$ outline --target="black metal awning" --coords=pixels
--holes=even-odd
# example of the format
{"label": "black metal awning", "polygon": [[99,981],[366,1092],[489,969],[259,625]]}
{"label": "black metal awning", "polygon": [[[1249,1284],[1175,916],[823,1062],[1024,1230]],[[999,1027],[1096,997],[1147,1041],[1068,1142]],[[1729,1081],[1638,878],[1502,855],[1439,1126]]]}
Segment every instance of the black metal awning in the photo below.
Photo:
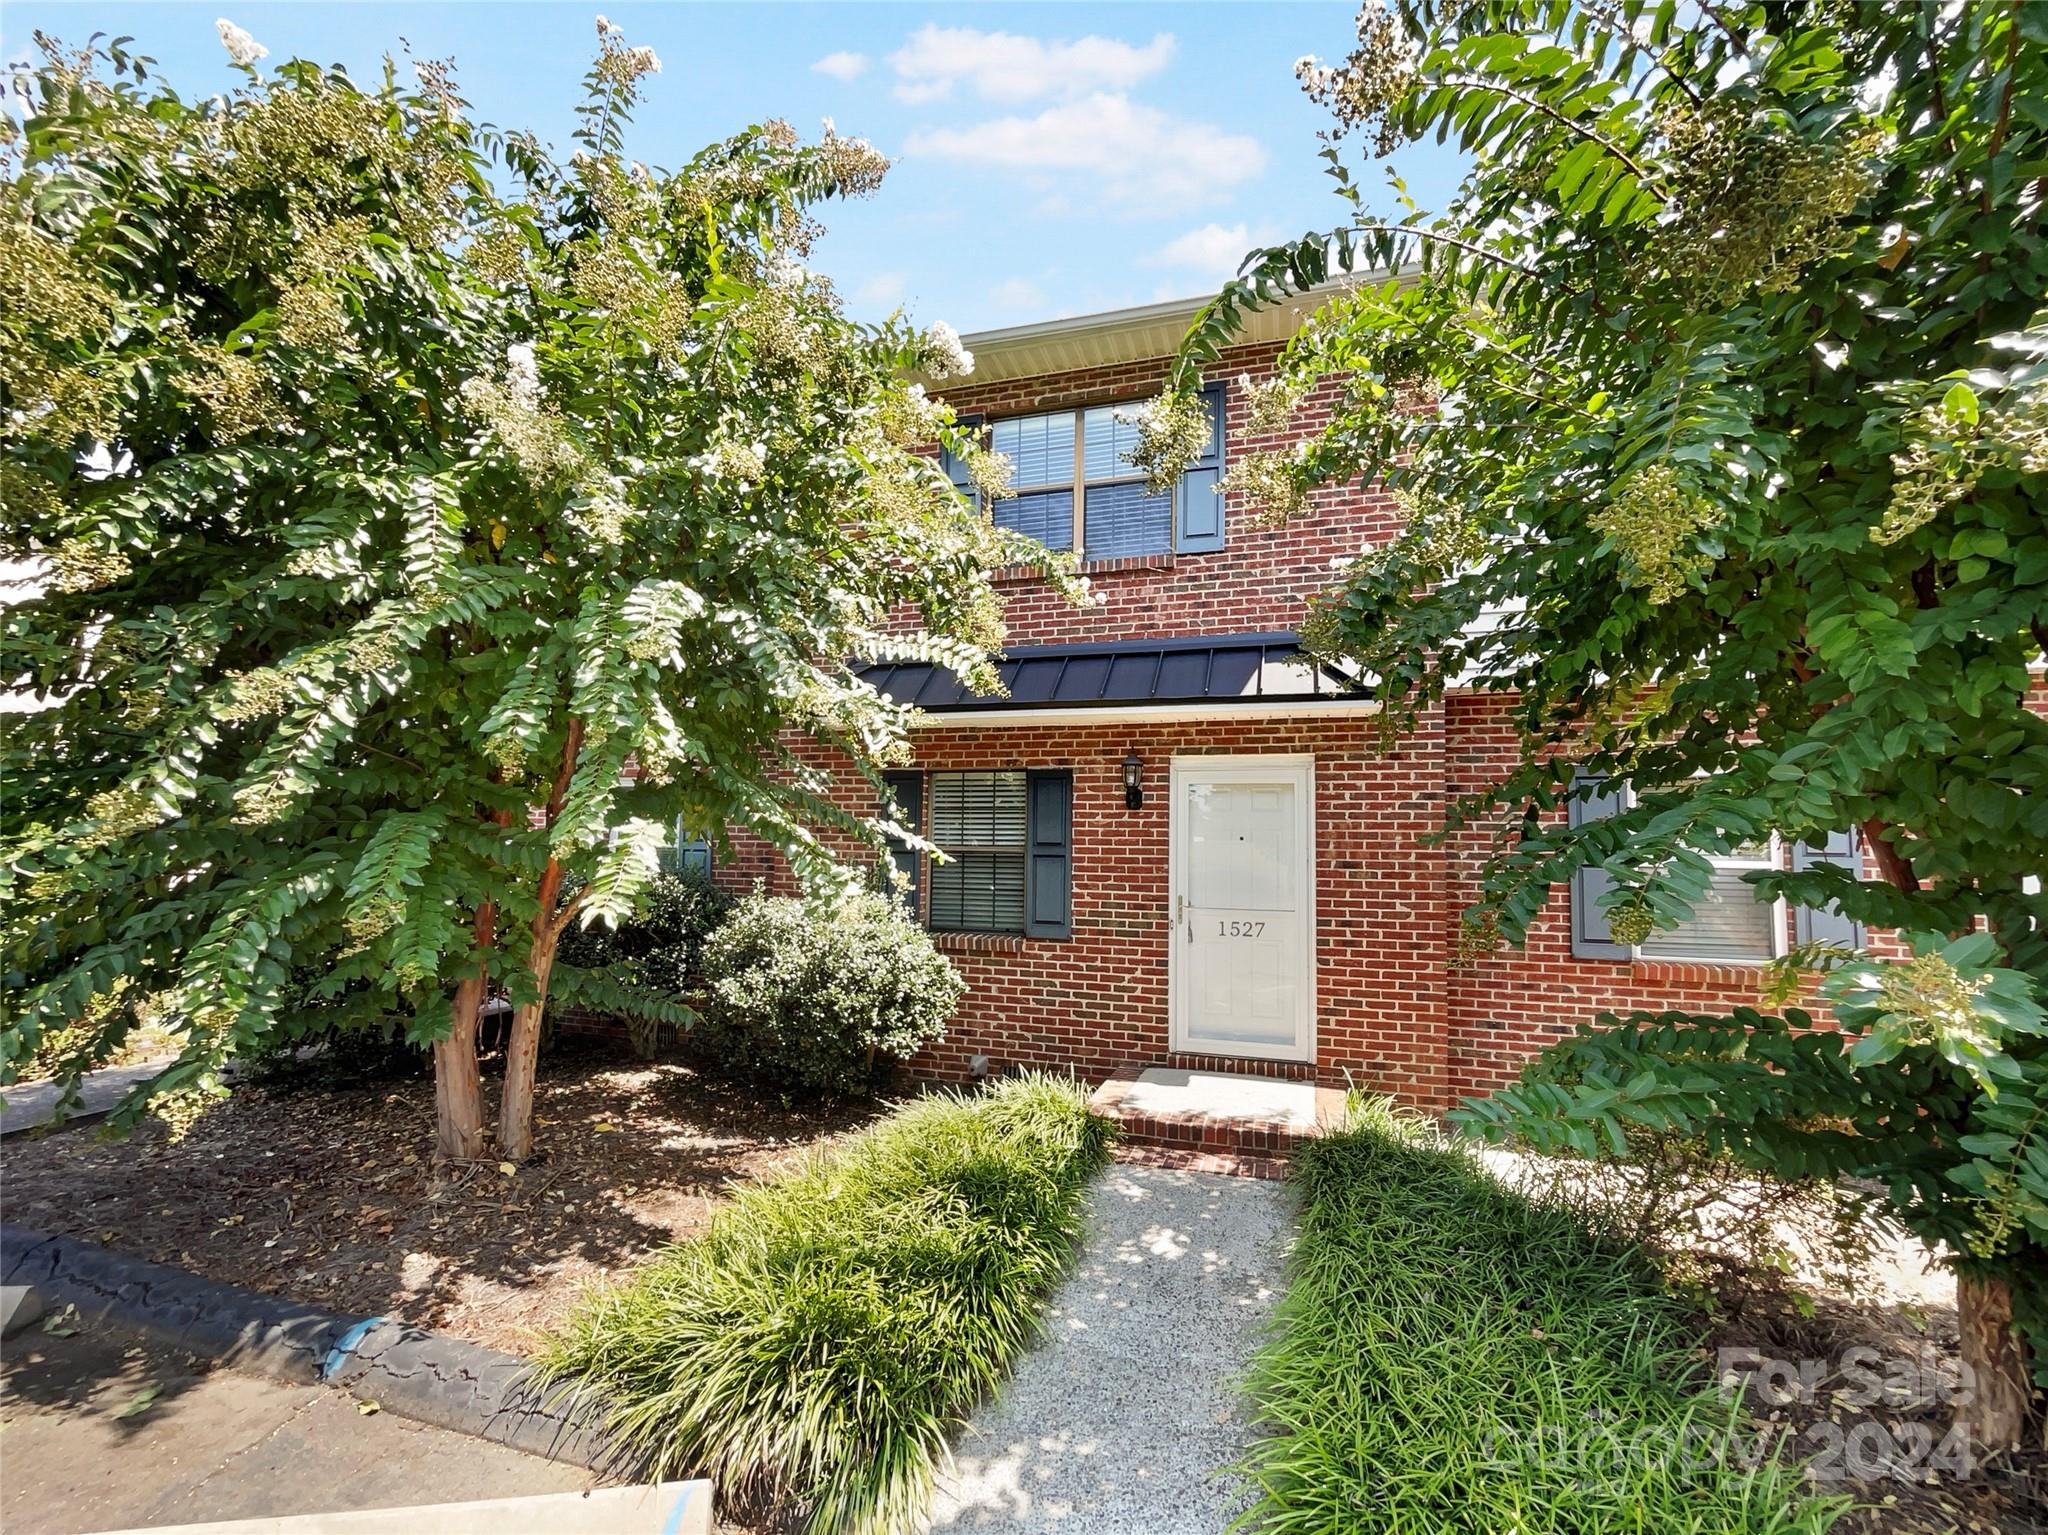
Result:
{"label": "black metal awning", "polygon": [[927,663],[875,663],[858,668],[859,675],[891,699],[934,713],[1119,707],[1370,702],[1370,694],[1350,676],[1307,655],[1292,631],[1173,639],[1147,639],[1088,644],[1012,647],[996,665],[1009,696],[991,697],[970,692],[950,670]]}

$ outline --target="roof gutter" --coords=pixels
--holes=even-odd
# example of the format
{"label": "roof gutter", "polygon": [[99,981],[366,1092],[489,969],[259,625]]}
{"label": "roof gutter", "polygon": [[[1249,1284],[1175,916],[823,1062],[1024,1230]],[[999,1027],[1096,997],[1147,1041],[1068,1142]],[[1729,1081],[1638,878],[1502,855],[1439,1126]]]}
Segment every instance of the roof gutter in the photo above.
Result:
{"label": "roof gutter", "polygon": [[[977,359],[973,375],[940,385],[927,378],[926,382],[944,390],[1172,356],[1192,324],[1214,298],[1213,294],[974,332],[961,338]],[[1296,332],[1305,318],[1331,297],[1369,283],[1411,280],[1416,268],[1359,272],[1281,297],[1245,313],[1236,340],[1242,343],[1283,342]]]}

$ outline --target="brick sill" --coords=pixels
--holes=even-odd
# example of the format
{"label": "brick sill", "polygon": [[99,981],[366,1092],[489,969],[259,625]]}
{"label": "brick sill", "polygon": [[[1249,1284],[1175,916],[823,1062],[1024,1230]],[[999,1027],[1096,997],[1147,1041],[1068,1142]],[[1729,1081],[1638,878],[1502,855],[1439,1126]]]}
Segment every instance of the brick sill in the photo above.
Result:
{"label": "brick sill", "polygon": [[1636,981],[1670,984],[1741,981],[1746,980],[1761,986],[1768,968],[1766,964],[1723,961],[1660,959],[1655,960],[1634,959],[1630,961],[1630,975]]}
{"label": "brick sill", "polygon": [[[1083,561],[1078,568],[1078,574],[1089,577],[1169,571],[1176,567],[1177,555],[1167,554],[1123,558]],[[1004,567],[993,574],[993,580],[1000,585],[1024,584],[1042,579],[1037,571],[1027,566]]]}
{"label": "brick sill", "polygon": [[936,948],[942,952],[993,954],[1024,953],[1026,941],[1021,935],[1006,934],[934,932],[930,934]]}

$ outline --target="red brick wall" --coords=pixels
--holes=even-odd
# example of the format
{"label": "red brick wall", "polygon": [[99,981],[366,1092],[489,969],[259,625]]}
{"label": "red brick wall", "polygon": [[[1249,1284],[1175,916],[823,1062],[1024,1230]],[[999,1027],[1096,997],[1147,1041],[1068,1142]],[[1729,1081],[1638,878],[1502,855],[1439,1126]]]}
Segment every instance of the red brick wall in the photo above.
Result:
{"label": "red brick wall", "polygon": [[[1508,1083],[1528,1056],[1606,1010],[1661,1009],[1721,1010],[1758,1003],[1762,971],[1752,966],[1578,959],[1571,953],[1569,896],[1562,887],[1553,893],[1521,949],[1507,948],[1460,964],[1450,973],[1448,1018],[1450,1069],[1459,1093],[1484,1092]],[[1454,798],[1500,780],[1518,763],[1518,745],[1505,700],[1496,695],[1459,695],[1446,700],[1447,793]],[[1448,944],[1455,945],[1460,912],[1477,898],[1492,835],[1485,827],[1471,827],[1453,836],[1448,848],[1452,873],[1445,911]]]}
{"label": "red brick wall", "polygon": [[[1489,839],[1483,828],[1464,831],[1442,847],[1423,847],[1450,797],[1490,783],[1514,764],[1517,744],[1499,697],[1454,696],[1393,751],[1379,749],[1370,716],[1256,721],[1219,711],[1198,723],[1070,724],[919,730],[915,743],[920,768],[1072,768],[1076,780],[1072,940],[941,936],[971,988],[944,1042],[912,1064],[933,1076],[966,1076],[970,1060],[1070,1068],[1091,1079],[1168,1055],[1167,969],[1169,760],[1177,753],[1315,754],[1317,1077],[1436,1106],[1504,1084],[1529,1054],[1602,1011],[1653,1008],[1723,1009],[1759,1000],[1756,967],[1579,960],[1571,956],[1567,894],[1556,892],[1522,948],[1454,965],[1459,914],[1476,896]],[[1292,630],[1339,560],[1384,541],[1398,527],[1399,509],[1384,492],[1345,488],[1320,492],[1309,512],[1282,530],[1256,530],[1232,507],[1224,551],[1092,567],[1100,605],[1077,610],[1026,579],[1005,590],[1012,644]],[[1145,397],[1157,391],[1165,363],[1158,361],[956,390],[949,396],[961,411],[1001,414]],[[1211,376],[1231,380],[1228,451],[1245,449],[1237,375],[1270,373],[1273,346],[1231,352]],[[764,844],[743,838],[720,879],[733,886],[791,884]],[[1129,749],[1146,761],[1147,800],[1138,812],[1124,809],[1119,771]],[[841,793],[865,811],[866,786],[849,774]],[[1330,406],[1329,397],[1307,403],[1304,425]]]}
{"label": "red brick wall", "polygon": [[[917,1064],[946,1076],[965,1073],[968,1058],[1073,1065],[1088,1075],[1165,1055],[1166,758],[1176,751],[1315,751],[1318,837],[1318,1076],[1435,1104],[1506,1081],[1526,1055],[1604,1008],[1725,1005],[1757,999],[1756,970],[1573,960],[1565,895],[1555,897],[1522,953],[1506,953],[1453,969],[1459,912],[1476,896],[1486,834],[1471,831],[1444,849],[1420,845],[1440,818],[1447,791],[1469,790],[1513,762],[1514,741],[1498,699],[1455,698],[1391,757],[1375,753],[1369,722],[1219,723],[1201,727],[926,730],[919,735],[920,766],[1076,767],[1075,939],[1066,945],[978,939],[991,953],[948,938],[972,990],[948,1043]],[[1308,513],[1281,529],[1258,529],[1233,505],[1223,552],[1087,567],[1100,605],[1079,611],[1027,579],[1006,590],[1011,641],[1018,644],[1295,629],[1340,560],[1386,541],[1400,525],[1399,506],[1383,490],[1346,487],[1319,491]],[[1164,359],[952,390],[947,397],[961,412],[994,416],[1150,397],[1164,379]],[[1227,453],[1284,445],[1280,439],[1247,439],[1240,376],[1269,377],[1277,346],[1235,349],[1209,375],[1227,382]],[[1157,788],[1142,813],[1123,812],[1115,776],[1124,750],[1135,743]],[[1312,430],[1335,404],[1334,385],[1303,403],[1297,429]]]}
{"label": "red brick wall", "polygon": [[[1429,847],[1449,796],[1479,787],[1513,763],[1516,742],[1500,698],[1456,695],[1391,751],[1381,748],[1372,717],[1240,720],[1223,710],[1207,721],[926,728],[915,739],[920,769],[1067,768],[1074,772],[1073,938],[1060,941],[989,935],[936,935],[970,984],[967,996],[943,1043],[911,1063],[921,1074],[965,1078],[976,1055],[996,1070],[1014,1064],[1068,1068],[1095,1080],[1128,1063],[1158,1063],[1168,1056],[1169,772],[1175,754],[1314,754],[1316,1078],[1326,1084],[1389,1092],[1431,1108],[1505,1084],[1528,1055],[1603,1011],[1655,1008],[1723,1009],[1760,1000],[1758,967],[1574,959],[1570,951],[1568,895],[1560,888],[1534,925],[1526,946],[1454,964],[1460,912],[1475,898],[1490,838],[1478,827]],[[731,882],[793,887],[758,843],[724,873]],[[1121,759],[1134,749],[1145,762],[1145,805],[1135,812],[1123,806]],[[858,805],[867,791],[852,786],[846,802]]]}
{"label": "red brick wall", "polygon": [[[943,1043],[912,1062],[913,1069],[940,1077],[966,1077],[972,1056],[986,1055],[993,1070],[1015,1064],[1068,1068],[1096,1080],[1127,1063],[1156,1063],[1168,1055],[1169,773],[1174,754],[1315,754],[1316,1064],[1318,1078],[1439,1105],[1448,1087],[1443,852],[1419,846],[1442,816],[1443,744],[1441,729],[1427,728],[1389,754],[1378,747],[1369,714],[1355,717],[1233,721],[1225,712],[1213,722],[927,729],[917,735],[918,766],[926,769],[1069,768],[1074,773],[1073,937],[1059,941],[988,935],[936,935],[969,982],[969,992]],[[729,883],[791,887],[758,843],[721,874]],[[1121,782],[1123,757],[1134,749],[1145,761],[1143,808],[1127,810]],[[857,785],[846,791],[852,804],[867,792]]]}

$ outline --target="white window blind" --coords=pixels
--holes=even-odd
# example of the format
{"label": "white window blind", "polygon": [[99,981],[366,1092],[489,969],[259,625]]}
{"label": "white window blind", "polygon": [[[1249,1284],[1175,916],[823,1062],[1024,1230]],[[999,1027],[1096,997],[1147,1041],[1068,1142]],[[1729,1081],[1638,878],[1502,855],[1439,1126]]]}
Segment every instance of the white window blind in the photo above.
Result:
{"label": "white window blind", "polygon": [[948,855],[945,861],[933,860],[929,873],[929,923],[933,928],[962,931],[1021,932],[1025,929],[1027,840],[1027,775],[1022,771],[933,772],[928,778],[930,840]]}

